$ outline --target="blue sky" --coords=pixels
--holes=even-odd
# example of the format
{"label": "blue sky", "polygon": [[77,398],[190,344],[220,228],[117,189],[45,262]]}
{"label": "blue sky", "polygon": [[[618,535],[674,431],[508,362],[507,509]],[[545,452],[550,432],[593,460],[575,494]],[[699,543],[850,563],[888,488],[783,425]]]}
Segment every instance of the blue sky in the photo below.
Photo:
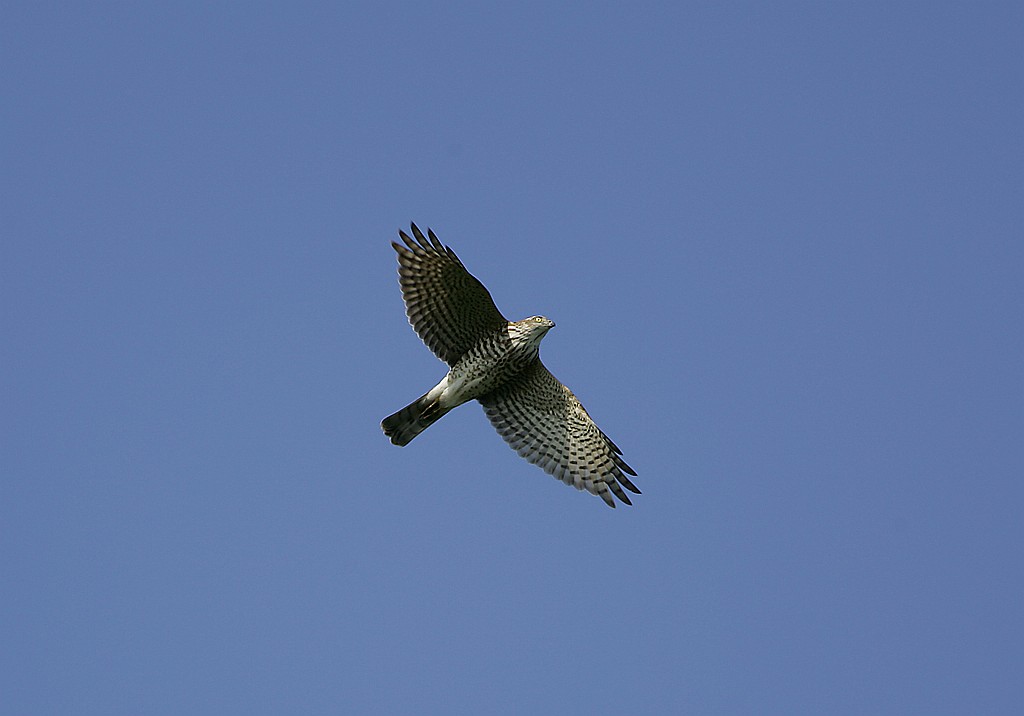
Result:
{"label": "blue sky", "polygon": [[[853,3],[439,4],[399,3],[8,4],[2,12],[0,343],[0,693],[11,714],[335,713],[1019,713],[1024,675],[1022,276],[1024,265],[1024,14],[1019,3]],[[556,321],[541,356],[622,449],[644,494],[614,512],[517,458],[473,403],[456,410],[402,450],[389,444],[378,421],[431,387],[445,372],[405,322],[390,241],[411,221],[436,230],[514,320],[540,312]]]}

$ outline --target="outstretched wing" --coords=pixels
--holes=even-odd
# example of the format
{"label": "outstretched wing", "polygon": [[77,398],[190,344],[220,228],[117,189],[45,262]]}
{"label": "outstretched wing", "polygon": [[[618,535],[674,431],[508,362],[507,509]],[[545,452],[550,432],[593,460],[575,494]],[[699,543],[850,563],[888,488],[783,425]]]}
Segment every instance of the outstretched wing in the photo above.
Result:
{"label": "outstretched wing", "polygon": [[453,251],[440,243],[431,230],[426,238],[414,223],[410,225],[415,240],[403,232],[399,232],[405,246],[392,241],[393,246],[398,254],[400,282],[410,324],[430,350],[442,360],[452,365],[483,337],[502,329],[509,323],[498,310],[484,285],[469,273]]}
{"label": "outstretched wing", "polygon": [[567,484],[599,496],[611,507],[616,507],[612,494],[626,504],[632,504],[622,488],[641,494],[625,475],[637,475],[620,457],[621,451],[596,425],[573,393],[556,379],[538,359],[515,378],[499,389],[478,399],[489,420],[498,432],[519,455]]}

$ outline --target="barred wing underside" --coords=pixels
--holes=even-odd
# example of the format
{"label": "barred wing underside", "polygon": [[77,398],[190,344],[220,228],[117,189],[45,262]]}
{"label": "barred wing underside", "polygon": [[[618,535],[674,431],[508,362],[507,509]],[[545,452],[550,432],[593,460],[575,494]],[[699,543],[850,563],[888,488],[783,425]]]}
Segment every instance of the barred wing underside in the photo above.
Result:
{"label": "barred wing underside", "polygon": [[612,494],[626,504],[632,504],[622,487],[636,494],[641,493],[625,475],[637,475],[620,457],[621,451],[597,426],[572,392],[558,381],[538,359],[515,378],[497,390],[479,398],[489,420],[505,441],[521,456],[567,484],[599,496],[611,507],[616,507]]}
{"label": "barred wing underside", "polygon": [[504,329],[508,323],[497,308],[484,285],[469,273],[453,251],[441,244],[431,230],[426,238],[416,225],[411,224],[414,239],[400,231],[404,246],[392,241],[399,258],[400,284],[409,320],[415,331],[435,355],[450,365],[454,365],[469,349],[484,337]]}

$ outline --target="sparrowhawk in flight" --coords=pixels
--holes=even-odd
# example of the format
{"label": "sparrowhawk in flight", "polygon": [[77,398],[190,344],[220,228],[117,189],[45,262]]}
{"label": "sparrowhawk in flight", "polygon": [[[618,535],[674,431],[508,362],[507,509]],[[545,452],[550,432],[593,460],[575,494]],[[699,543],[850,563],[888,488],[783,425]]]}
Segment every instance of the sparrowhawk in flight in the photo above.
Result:
{"label": "sparrowhawk in flight", "polygon": [[567,484],[601,497],[609,507],[616,507],[612,494],[627,505],[632,503],[623,488],[637,494],[641,493],[625,475],[637,475],[621,458],[621,451],[596,425],[574,394],[551,374],[539,359],[539,344],[554,323],[541,315],[510,323],[502,316],[484,285],[469,273],[452,249],[442,245],[429,228],[426,236],[412,223],[412,237],[399,231],[403,244],[391,242],[398,255],[400,283],[409,323],[431,351],[451,368],[439,384],[411,404],[383,420],[381,427],[393,444],[403,446],[452,409],[473,399],[478,400],[495,429],[519,455]]}

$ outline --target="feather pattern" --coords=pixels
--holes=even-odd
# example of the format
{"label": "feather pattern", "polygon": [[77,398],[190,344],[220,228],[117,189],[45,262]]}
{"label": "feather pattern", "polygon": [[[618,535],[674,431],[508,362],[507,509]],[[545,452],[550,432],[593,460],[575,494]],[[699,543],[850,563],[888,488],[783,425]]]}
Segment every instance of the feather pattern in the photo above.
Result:
{"label": "feather pattern", "polygon": [[400,284],[410,324],[423,341],[437,357],[452,366],[482,339],[503,329],[508,323],[497,308],[484,285],[469,273],[453,251],[441,244],[431,230],[425,237],[416,225],[411,224],[413,238],[404,232],[399,233],[405,245],[391,242],[399,257]]}
{"label": "feather pattern", "polygon": [[637,475],[621,458],[621,451],[597,426],[574,394],[554,377],[538,358],[513,380],[479,399],[489,420],[502,437],[519,455],[565,483],[599,496],[610,506],[615,507],[613,495],[626,504],[632,504],[623,487],[636,494],[641,493],[625,475]]}

